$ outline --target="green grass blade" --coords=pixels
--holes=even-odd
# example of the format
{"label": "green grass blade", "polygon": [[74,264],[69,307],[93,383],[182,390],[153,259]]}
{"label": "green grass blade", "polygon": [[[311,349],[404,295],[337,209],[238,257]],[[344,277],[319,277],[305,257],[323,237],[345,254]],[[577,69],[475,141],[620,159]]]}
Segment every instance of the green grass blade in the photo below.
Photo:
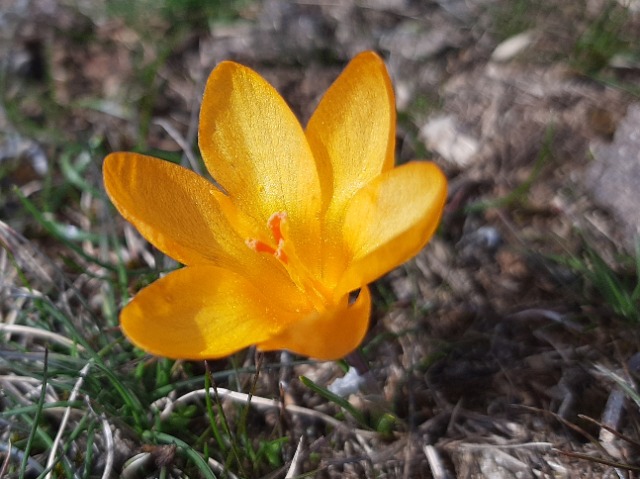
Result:
{"label": "green grass blade", "polygon": [[364,415],[354,407],[345,399],[333,393],[327,389],[314,383],[312,380],[304,376],[300,376],[300,381],[307,387],[327,400],[335,404],[349,413],[362,428],[371,429]]}
{"label": "green grass blade", "polygon": [[20,470],[20,477],[25,477],[32,447],[39,427],[39,421],[41,417],[45,400],[47,387],[48,375],[48,349],[45,349],[44,356],[43,371],[43,375],[40,394],[36,406],[35,413],[31,429],[28,437]]}
{"label": "green grass blade", "polygon": [[164,433],[158,432],[156,433],[146,433],[142,436],[150,440],[154,440],[162,444],[175,445],[180,448],[198,469],[201,474],[201,477],[207,479],[218,479],[202,456],[189,445],[185,442],[171,435]]}

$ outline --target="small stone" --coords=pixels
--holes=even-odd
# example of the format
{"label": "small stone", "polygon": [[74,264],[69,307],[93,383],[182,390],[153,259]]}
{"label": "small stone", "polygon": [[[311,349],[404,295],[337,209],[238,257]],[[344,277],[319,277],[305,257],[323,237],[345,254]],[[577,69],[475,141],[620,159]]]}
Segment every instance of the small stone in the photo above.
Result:
{"label": "small stone", "polygon": [[534,35],[532,31],[525,31],[509,38],[498,45],[494,50],[491,56],[491,60],[497,62],[506,62],[512,59],[527,48],[532,42],[534,38]]}
{"label": "small stone", "polygon": [[424,141],[429,149],[439,154],[442,158],[460,168],[464,168],[471,164],[479,149],[479,144],[477,140],[469,135],[463,132],[452,115],[432,117],[420,130],[420,138]]}
{"label": "small stone", "polygon": [[640,184],[640,104],[629,105],[626,116],[619,124],[611,144],[597,143],[591,145],[591,150],[594,157],[594,161],[587,170],[585,181],[588,190],[594,201],[611,212],[615,219],[621,223],[626,246],[633,250],[636,239],[640,234],[640,196],[637,189]]}
{"label": "small stone", "polygon": [[359,389],[363,382],[363,377],[359,375],[355,368],[350,368],[344,376],[335,380],[328,387],[329,391],[341,397],[347,397],[358,392]]}

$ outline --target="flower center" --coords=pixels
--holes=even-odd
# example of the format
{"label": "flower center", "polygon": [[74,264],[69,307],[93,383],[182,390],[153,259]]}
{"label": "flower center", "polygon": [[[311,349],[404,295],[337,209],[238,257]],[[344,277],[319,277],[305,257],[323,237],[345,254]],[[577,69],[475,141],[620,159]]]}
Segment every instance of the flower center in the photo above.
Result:
{"label": "flower center", "polygon": [[254,239],[248,239],[245,241],[248,247],[257,252],[262,253],[266,253],[272,255],[282,262],[283,264],[288,265],[289,261],[288,257],[284,250],[285,244],[285,239],[282,230],[283,223],[286,219],[286,212],[276,212],[270,216],[267,222],[267,226],[271,232],[274,241],[275,247],[260,240]]}
{"label": "flower center", "polygon": [[305,265],[297,255],[293,244],[287,240],[287,212],[276,212],[271,215],[267,222],[267,226],[272,235],[272,241],[267,242],[257,239],[250,238],[244,241],[249,248],[258,253],[265,253],[273,256],[281,262],[293,282],[300,290],[304,291],[316,310],[321,311],[326,309],[331,294],[318,278],[311,274]]}

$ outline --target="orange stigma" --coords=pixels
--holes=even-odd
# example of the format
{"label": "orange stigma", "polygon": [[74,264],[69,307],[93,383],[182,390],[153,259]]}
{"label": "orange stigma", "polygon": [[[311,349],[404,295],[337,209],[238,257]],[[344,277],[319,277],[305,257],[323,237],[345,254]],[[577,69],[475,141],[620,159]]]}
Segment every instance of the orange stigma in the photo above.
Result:
{"label": "orange stigma", "polygon": [[266,253],[272,255],[286,265],[288,262],[288,258],[285,252],[284,252],[285,240],[282,230],[282,225],[283,221],[286,221],[287,216],[285,212],[276,212],[271,215],[267,222],[267,226],[271,232],[275,245],[275,247],[260,240],[254,239],[247,239],[245,242],[249,248],[260,253]]}

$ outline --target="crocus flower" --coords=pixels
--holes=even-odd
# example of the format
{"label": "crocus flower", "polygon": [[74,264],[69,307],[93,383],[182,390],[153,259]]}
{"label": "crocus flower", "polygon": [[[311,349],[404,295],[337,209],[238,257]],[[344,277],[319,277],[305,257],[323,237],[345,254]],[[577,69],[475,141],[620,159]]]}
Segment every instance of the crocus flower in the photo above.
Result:
{"label": "crocus flower", "polygon": [[218,64],[207,81],[200,115],[199,145],[205,165],[216,183],[178,165],[136,153],[112,153],[104,161],[105,188],[117,209],[153,245],[185,266],[161,278],[140,291],[121,311],[122,332],[136,345],[151,353],[172,358],[197,359],[223,357],[253,344],[262,351],[283,349],[320,359],[341,358],[359,345],[367,330],[372,303],[368,284],[417,254],[424,247],[438,225],[446,195],[446,179],[433,163],[415,161],[394,168],[395,108],[391,83],[383,62],[375,53],[365,52],[355,57],[325,94],[305,130],[276,90],[250,68],[228,61]]}

